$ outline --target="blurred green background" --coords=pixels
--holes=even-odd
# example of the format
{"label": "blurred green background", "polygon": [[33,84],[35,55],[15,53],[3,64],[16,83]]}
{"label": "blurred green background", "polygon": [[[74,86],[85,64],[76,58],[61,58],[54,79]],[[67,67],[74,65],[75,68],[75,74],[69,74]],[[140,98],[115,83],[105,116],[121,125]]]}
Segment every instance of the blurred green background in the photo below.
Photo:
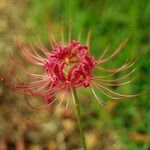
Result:
{"label": "blurred green background", "polygon": [[[106,110],[99,105],[88,90],[78,90],[79,96],[81,100],[82,112],[87,143],[89,150],[148,150],[150,149],[150,104],[149,100],[150,96],[149,92],[150,82],[149,78],[150,64],[149,58],[150,56],[150,1],[148,0],[63,0],[0,0],[0,63],[1,71],[5,69],[9,64],[9,60],[8,51],[15,51],[15,43],[16,35],[21,36],[24,41],[29,41],[36,38],[40,35],[44,43],[48,46],[48,22],[52,23],[53,30],[56,34],[60,34],[60,25],[63,20],[64,24],[66,37],[69,21],[72,25],[73,37],[75,39],[80,31],[82,31],[81,43],[85,43],[87,33],[91,28],[92,32],[90,51],[96,58],[110,42],[111,46],[110,53],[113,52],[123,39],[129,38],[129,41],[123,51],[114,59],[102,66],[108,68],[121,66],[125,60],[137,57],[137,61],[136,65],[138,68],[136,73],[139,72],[140,76],[136,81],[120,89],[115,89],[125,93],[144,93],[138,97],[117,102],[110,111]],[[37,150],[47,149],[52,150],[73,150],[81,148],[76,118],[74,112],[67,116],[60,116],[57,110],[51,112],[43,111],[36,111],[29,108],[21,95],[17,94],[4,86],[3,83],[0,83],[0,149],[2,150],[7,148],[11,150],[15,149],[22,150],[22,149]]]}

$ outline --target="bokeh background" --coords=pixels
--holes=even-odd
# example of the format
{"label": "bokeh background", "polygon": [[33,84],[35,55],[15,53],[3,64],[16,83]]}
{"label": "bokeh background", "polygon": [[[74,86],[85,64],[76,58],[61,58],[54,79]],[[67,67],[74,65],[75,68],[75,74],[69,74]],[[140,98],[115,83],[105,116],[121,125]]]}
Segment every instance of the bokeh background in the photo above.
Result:
{"label": "bokeh background", "polygon": [[[123,51],[114,59],[104,65],[107,68],[121,66],[125,60],[134,58],[136,55],[137,61],[136,65],[138,69],[135,74],[140,73],[139,78],[133,83],[122,88],[117,87],[114,89],[126,93],[144,93],[138,97],[115,102],[109,111],[101,107],[96,101],[92,95],[88,90],[78,90],[82,108],[82,116],[88,149],[93,150],[150,150],[150,104],[149,100],[150,96],[149,92],[150,82],[149,77],[150,60],[149,62],[150,52],[150,4],[150,0],[63,0],[0,0],[0,74],[11,65],[9,52],[15,52],[15,40],[18,35],[26,42],[35,40],[39,35],[46,46],[49,45],[47,33],[49,32],[48,25],[51,22],[53,31],[58,35],[60,32],[60,23],[64,21],[66,37],[68,24],[72,23],[73,37],[76,38],[79,32],[82,31],[81,43],[85,42],[87,32],[91,29],[92,33],[90,51],[96,58],[110,42],[111,44],[110,54],[116,48],[123,39],[129,38],[129,41]],[[60,116],[59,109],[48,112],[47,110],[39,111],[31,109],[26,103],[23,96],[7,88],[2,81],[0,83],[0,150],[41,150],[45,149],[52,150],[74,150],[81,149],[80,138],[76,117],[74,111],[68,111]],[[15,68],[17,73],[19,68]],[[31,66],[26,66],[31,69]]]}

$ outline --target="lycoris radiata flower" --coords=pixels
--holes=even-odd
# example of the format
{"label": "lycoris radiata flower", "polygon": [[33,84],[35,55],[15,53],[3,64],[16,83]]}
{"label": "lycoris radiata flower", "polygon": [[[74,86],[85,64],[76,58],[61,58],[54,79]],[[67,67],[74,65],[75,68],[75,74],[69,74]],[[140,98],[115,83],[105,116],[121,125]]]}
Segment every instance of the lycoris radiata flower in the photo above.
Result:
{"label": "lycoris radiata flower", "polygon": [[[1,75],[1,80],[3,80],[9,87],[19,91],[26,96],[31,96],[38,99],[42,99],[46,102],[46,106],[37,109],[47,108],[53,104],[57,104],[57,107],[61,105],[66,98],[66,108],[68,107],[70,99],[69,94],[71,95],[73,88],[90,88],[95,98],[102,106],[107,107],[107,103],[102,100],[96,91],[98,90],[110,99],[114,100],[133,97],[139,94],[128,95],[116,92],[116,91],[111,89],[111,86],[122,86],[129,83],[135,79],[124,82],[119,82],[124,79],[128,78],[135,70],[130,71],[123,76],[119,78],[115,79],[110,79],[114,75],[120,72],[127,70],[132,67],[135,62],[127,62],[120,67],[111,69],[102,68],[101,65],[107,62],[116,56],[125,45],[127,40],[122,41],[118,48],[109,56],[105,57],[109,47],[106,48],[97,60],[90,54],[89,49],[90,31],[87,36],[87,40],[84,45],[80,43],[80,36],[77,40],[71,39],[71,31],[69,31],[69,38],[68,43],[64,42],[63,30],[61,34],[62,35],[61,42],[56,41],[52,34],[50,42],[51,44],[51,49],[46,48],[41,41],[36,44],[36,48],[33,44],[25,45],[21,42],[17,42],[17,46],[19,47],[19,51],[25,60],[34,66],[39,66],[43,71],[39,74],[32,73],[26,70],[22,65],[18,63],[14,56],[12,56],[13,61],[15,64],[16,69],[20,69],[23,73],[30,77],[34,81],[28,82],[23,81],[18,77],[16,77],[16,82],[14,83],[10,82],[4,75]],[[99,70],[99,74],[101,71],[109,73],[106,75],[94,75],[94,70]],[[27,99],[26,100],[31,107],[31,105]],[[62,97],[61,100],[58,98]],[[43,53],[43,55],[40,54]]]}

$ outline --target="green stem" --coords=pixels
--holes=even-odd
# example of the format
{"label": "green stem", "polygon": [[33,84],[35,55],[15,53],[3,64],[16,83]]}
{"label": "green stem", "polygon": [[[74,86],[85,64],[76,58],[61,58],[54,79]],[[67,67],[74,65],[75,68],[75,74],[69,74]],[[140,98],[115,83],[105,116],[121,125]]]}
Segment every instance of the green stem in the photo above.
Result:
{"label": "green stem", "polygon": [[84,134],[83,127],[81,119],[80,105],[77,94],[75,87],[73,90],[73,97],[75,101],[77,108],[77,116],[79,128],[82,142],[83,148],[85,150],[87,150],[86,145]]}

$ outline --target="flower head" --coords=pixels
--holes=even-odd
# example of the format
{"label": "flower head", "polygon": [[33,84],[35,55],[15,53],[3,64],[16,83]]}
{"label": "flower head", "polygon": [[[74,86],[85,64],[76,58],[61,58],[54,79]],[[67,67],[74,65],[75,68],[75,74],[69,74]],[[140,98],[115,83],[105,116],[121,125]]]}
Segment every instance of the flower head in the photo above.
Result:
{"label": "flower head", "polygon": [[[16,77],[16,81],[17,82],[13,83],[6,79],[6,77],[1,75],[1,80],[4,80],[7,85],[12,88],[19,91],[26,96],[32,96],[38,98],[42,98],[46,103],[45,109],[56,102],[60,107],[65,97],[67,97],[66,107],[68,107],[69,100],[68,95],[72,90],[74,88],[84,88],[89,87],[97,101],[105,108],[106,104],[98,95],[95,89],[98,89],[99,91],[110,99],[121,99],[126,97],[130,97],[137,96],[137,94],[129,95],[119,93],[111,89],[110,86],[121,86],[131,82],[131,80],[124,82],[119,82],[121,81],[129,76],[133,73],[135,69],[129,72],[125,75],[117,79],[111,79],[109,78],[118,73],[126,70],[130,68],[135,62],[127,62],[120,67],[119,68],[111,69],[102,68],[101,65],[115,57],[126,44],[127,40],[124,40],[114,52],[108,57],[104,58],[109,48],[108,46],[97,60],[89,54],[89,46],[90,32],[87,37],[87,41],[86,44],[81,44],[79,40],[71,40],[66,44],[63,42],[57,42],[52,35],[51,42],[51,50],[47,49],[40,41],[36,46],[38,52],[32,44],[30,44],[27,46],[20,42],[17,42],[17,46],[20,48],[20,52],[24,59],[32,65],[38,66],[42,69],[42,73],[38,74],[32,73],[28,71],[21,65],[18,62],[14,56],[12,58],[16,68],[19,69],[35,81],[29,82],[22,81],[19,77]],[[96,77],[93,72],[95,69],[109,73],[104,76],[100,75]],[[57,100],[63,95],[62,101]],[[56,96],[55,92],[60,93]],[[62,41],[64,41],[63,36],[62,37]],[[43,53],[44,56],[39,54]],[[29,101],[26,102],[30,105]]]}
{"label": "flower head", "polygon": [[92,70],[96,64],[96,62],[93,57],[88,54],[88,47],[83,45],[78,42],[74,40],[71,40],[68,45],[59,44],[55,46],[53,50],[51,52],[47,53],[47,59],[44,63],[43,66],[47,74],[51,80],[51,88],[56,88],[56,87],[61,90],[61,89],[72,88],[85,87],[89,86],[92,79]]}

